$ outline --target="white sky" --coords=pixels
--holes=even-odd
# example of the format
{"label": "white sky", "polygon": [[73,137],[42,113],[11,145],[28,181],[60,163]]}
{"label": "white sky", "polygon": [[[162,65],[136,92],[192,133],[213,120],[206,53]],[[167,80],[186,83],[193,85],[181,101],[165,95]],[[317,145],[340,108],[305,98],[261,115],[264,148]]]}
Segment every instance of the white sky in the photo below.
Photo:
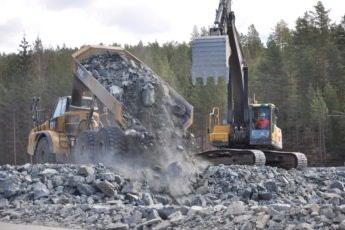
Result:
{"label": "white sky", "polygon": [[[34,41],[37,36],[41,38],[45,47],[55,46],[65,44],[69,47],[78,47],[85,44],[110,44],[114,42],[125,44],[137,44],[141,39],[144,43],[157,41],[161,43],[168,41],[184,41],[188,42],[194,25],[199,27],[212,25],[215,17],[215,10],[218,6],[219,0],[93,0],[2,0],[0,6],[0,52],[17,52],[19,42],[25,33],[30,42]],[[282,19],[288,22],[289,26],[293,27],[297,18],[303,15],[305,11],[312,10],[318,0],[233,0],[233,9],[236,15],[236,22],[239,32],[246,33],[249,25],[254,24],[259,32],[261,37],[265,41],[277,22]],[[332,20],[338,22],[345,13],[345,0],[323,0],[326,9],[330,9],[330,16]]]}

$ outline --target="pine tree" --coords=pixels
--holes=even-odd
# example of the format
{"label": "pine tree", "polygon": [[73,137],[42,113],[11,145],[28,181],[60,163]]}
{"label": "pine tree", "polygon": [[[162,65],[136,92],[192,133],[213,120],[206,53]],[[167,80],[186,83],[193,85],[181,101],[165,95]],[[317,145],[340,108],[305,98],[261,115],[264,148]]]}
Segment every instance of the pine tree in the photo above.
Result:
{"label": "pine tree", "polygon": [[20,43],[19,47],[20,67],[21,73],[24,78],[27,78],[29,69],[31,51],[29,43],[26,39],[25,35],[24,35]]}

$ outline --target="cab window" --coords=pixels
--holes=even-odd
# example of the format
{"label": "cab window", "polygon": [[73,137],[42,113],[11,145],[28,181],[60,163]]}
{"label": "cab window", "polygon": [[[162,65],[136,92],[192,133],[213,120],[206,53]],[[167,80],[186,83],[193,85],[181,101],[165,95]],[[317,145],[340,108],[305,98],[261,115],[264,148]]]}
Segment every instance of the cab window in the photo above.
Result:
{"label": "cab window", "polygon": [[67,99],[66,97],[64,98],[59,98],[59,100],[56,107],[52,118],[55,118],[60,116],[64,114],[66,110]]}
{"label": "cab window", "polygon": [[252,124],[253,122],[254,129],[259,130],[269,130],[270,128],[270,111],[269,107],[256,107],[258,108],[253,108],[253,119]]}

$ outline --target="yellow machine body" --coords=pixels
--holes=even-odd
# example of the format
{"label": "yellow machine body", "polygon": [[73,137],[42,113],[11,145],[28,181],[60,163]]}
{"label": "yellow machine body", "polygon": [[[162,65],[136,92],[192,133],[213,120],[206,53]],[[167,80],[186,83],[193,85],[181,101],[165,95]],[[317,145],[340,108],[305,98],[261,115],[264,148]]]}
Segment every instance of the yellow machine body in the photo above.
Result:
{"label": "yellow machine body", "polygon": [[[250,109],[251,113],[250,114],[251,120],[247,146],[259,146],[264,148],[273,149],[282,149],[282,132],[280,128],[276,124],[276,110],[274,104],[251,104]],[[212,113],[209,114],[209,124],[208,139],[211,144],[216,147],[230,147],[230,143],[235,141],[231,140],[235,138],[231,136],[231,125],[227,124],[221,124],[220,113],[219,107],[214,107]],[[268,115],[269,125],[264,129],[260,129],[256,127],[255,122],[259,111],[263,110],[267,110],[265,111]]]}
{"label": "yellow machine body", "polygon": [[[89,109],[80,109],[82,110],[70,111],[66,112],[62,115],[55,118],[50,119],[42,124],[34,128],[30,131],[27,149],[28,154],[34,155],[35,149],[39,140],[43,137],[47,137],[49,144],[51,153],[58,154],[68,154],[70,151],[70,145],[68,137],[75,136],[80,132],[88,128],[87,125],[87,121],[90,111]],[[91,125],[95,129],[97,129],[99,125],[99,114],[94,111]]]}

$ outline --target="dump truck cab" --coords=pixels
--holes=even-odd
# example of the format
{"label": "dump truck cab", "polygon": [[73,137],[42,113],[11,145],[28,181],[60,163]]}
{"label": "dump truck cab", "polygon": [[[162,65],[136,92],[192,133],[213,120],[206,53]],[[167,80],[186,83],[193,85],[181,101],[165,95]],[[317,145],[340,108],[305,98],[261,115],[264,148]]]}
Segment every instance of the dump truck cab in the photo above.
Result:
{"label": "dump truck cab", "polygon": [[[47,146],[40,146],[50,153],[55,155],[50,156],[52,162],[55,161],[64,161],[74,144],[77,136],[79,133],[87,129],[97,130],[99,127],[99,118],[98,109],[92,97],[83,96],[81,102],[81,106],[75,106],[71,105],[71,96],[66,96],[62,97],[59,97],[49,119],[34,127],[29,134],[29,141],[27,150],[30,155],[35,155],[35,153],[42,142]],[[35,160],[44,162],[48,159],[37,159]]]}

